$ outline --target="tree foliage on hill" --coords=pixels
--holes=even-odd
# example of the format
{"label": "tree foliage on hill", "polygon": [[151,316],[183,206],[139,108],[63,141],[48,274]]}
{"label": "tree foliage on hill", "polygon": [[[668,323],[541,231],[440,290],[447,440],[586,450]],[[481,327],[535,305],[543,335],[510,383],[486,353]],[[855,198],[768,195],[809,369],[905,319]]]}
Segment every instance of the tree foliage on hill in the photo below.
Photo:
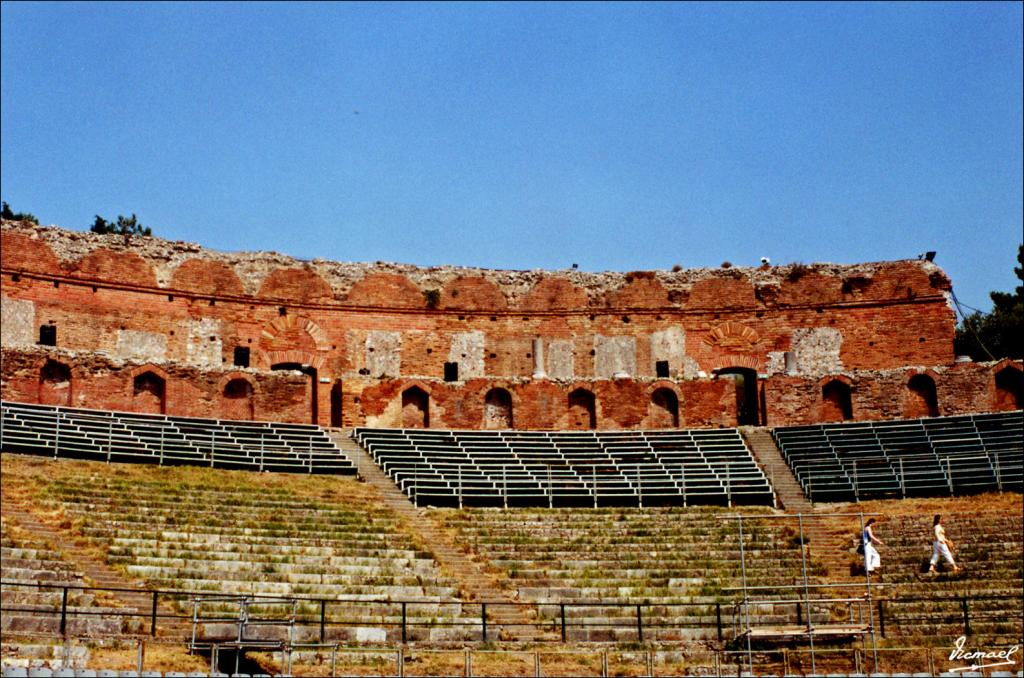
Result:
{"label": "tree foliage on hill", "polygon": [[2,201],[2,210],[0,210],[0,217],[5,220],[20,221],[27,221],[38,224],[38,220],[32,213],[17,213],[12,211],[9,205],[6,201]]}
{"label": "tree foliage on hill", "polygon": [[1017,260],[1020,265],[1014,268],[1014,272],[1022,284],[1017,285],[1013,293],[993,292],[989,295],[993,303],[993,310],[989,313],[975,312],[965,317],[957,329],[954,344],[956,355],[968,355],[975,360],[988,360],[1006,358],[1024,358],[1024,245],[1020,245]]}
{"label": "tree foliage on hill", "polygon": [[96,214],[94,224],[90,227],[91,232],[102,234],[116,234],[128,236],[136,235],[151,236],[153,231],[148,227],[144,227],[138,220],[134,212],[130,217],[118,216],[116,222],[110,222]]}

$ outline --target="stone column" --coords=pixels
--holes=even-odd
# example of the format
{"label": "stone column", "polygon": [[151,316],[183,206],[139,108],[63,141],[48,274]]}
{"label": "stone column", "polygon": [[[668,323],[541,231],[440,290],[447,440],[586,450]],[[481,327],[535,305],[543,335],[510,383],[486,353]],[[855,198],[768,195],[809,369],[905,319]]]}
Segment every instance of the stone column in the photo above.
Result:
{"label": "stone column", "polygon": [[534,364],[534,368],[532,377],[535,379],[542,379],[547,377],[544,369],[543,350],[543,340],[538,337],[533,339],[532,344],[532,351]]}

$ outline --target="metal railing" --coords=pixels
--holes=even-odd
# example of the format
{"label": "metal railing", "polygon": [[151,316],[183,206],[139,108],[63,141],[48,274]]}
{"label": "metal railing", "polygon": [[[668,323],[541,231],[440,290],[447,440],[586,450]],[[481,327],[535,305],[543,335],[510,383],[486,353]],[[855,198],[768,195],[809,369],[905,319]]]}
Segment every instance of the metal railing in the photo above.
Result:
{"label": "metal railing", "polygon": [[[120,619],[129,631],[117,634],[138,636],[179,635],[195,644],[214,642],[203,637],[202,628],[219,624],[231,628],[230,636],[218,637],[215,642],[240,644],[268,642],[248,635],[248,630],[258,626],[278,626],[286,629],[279,642],[293,645],[301,638],[326,644],[336,634],[332,629],[373,627],[384,631],[378,642],[411,642],[436,629],[460,629],[463,640],[487,643],[514,638],[517,626],[540,631],[544,640],[557,643],[620,640],[640,642],[656,641],[666,631],[669,638],[678,637],[678,631],[705,630],[708,640],[726,641],[743,635],[743,629],[758,628],[758,613],[739,609],[754,604],[771,607],[771,625],[808,626],[812,614],[829,614],[834,623],[860,627],[872,623],[864,605],[871,605],[880,637],[892,636],[894,628],[926,622],[951,625],[966,635],[973,635],[980,623],[995,622],[1020,626],[1023,620],[1021,595],[880,598],[872,601],[854,597],[740,600],[735,598],[681,603],[628,602],[618,601],[588,602],[559,601],[541,602],[402,600],[351,600],[253,595],[230,595],[173,590],[120,588],[0,581],[4,590],[32,590],[60,592],[60,604],[49,608],[5,602],[0,607],[4,616],[18,614],[59,620],[55,635],[71,637],[70,620],[100,617]],[[150,603],[143,610],[136,607],[90,609],[71,605],[70,593],[144,594]],[[528,622],[495,621],[495,612],[509,607],[525,611]],[[436,615],[437,605],[457,606],[462,614],[444,620]],[[926,615],[915,613],[913,606],[924,602],[932,607]],[[368,613],[354,618],[345,615],[363,607]],[[332,613],[341,606],[350,612]]]}

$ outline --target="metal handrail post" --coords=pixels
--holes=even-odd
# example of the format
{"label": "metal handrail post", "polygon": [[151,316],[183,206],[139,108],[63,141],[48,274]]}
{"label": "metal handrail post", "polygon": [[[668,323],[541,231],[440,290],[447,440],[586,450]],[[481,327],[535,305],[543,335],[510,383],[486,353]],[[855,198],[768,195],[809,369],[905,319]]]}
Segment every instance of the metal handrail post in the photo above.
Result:
{"label": "metal handrail post", "polygon": [[853,488],[855,497],[855,501],[859,503],[860,500],[859,495],[859,482],[857,470],[857,459],[853,459]]}
{"label": "metal handrail post", "polygon": [[731,492],[731,468],[730,470],[731,463],[728,461],[725,462],[726,476],[726,488],[727,504],[729,507],[733,507]]}
{"label": "metal handrail post", "polygon": [[552,477],[551,466],[549,463],[547,466],[547,484],[548,496],[549,508],[553,508],[553,492]]}
{"label": "metal handrail post", "polygon": [[745,549],[744,545],[742,516],[737,516],[739,541],[741,560],[741,576],[743,599],[743,606],[746,625],[747,648],[748,668],[752,676],[753,675],[752,652],[752,629],[750,623],[750,615],[747,585],[747,580],[745,560]]}
{"label": "metal handrail post", "polygon": [[154,637],[156,636],[157,628],[157,619],[158,597],[158,591],[154,589],[152,596],[151,621],[150,635]]}
{"label": "metal handrail post", "polygon": [[680,485],[683,503],[683,507],[687,507],[686,485],[685,470],[685,465],[680,461]]}
{"label": "metal handrail post", "polygon": [[643,509],[643,500],[642,493],[641,474],[640,465],[638,464],[636,468],[637,483],[637,487],[638,503],[640,509]]}
{"label": "metal handrail post", "polygon": [[62,595],[59,631],[62,637],[66,636],[67,617],[68,597],[68,588],[66,585],[62,590]]}
{"label": "metal handrail post", "polygon": [[901,491],[901,497],[905,499],[906,497],[906,485],[904,463],[904,459],[901,457],[899,461],[900,472],[899,479]]}
{"label": "metal handrail post", "polygon": [[809,593],[809,584],[807,574],[806,552],[805,539],[804,535],[802,513],[797,513],[801,554],[802,577],[804,588],[805,602],[807,609],[807,627],[811,657],[811,665],[812,673],[816,673],[815,654],[813,631],[812,612]]}

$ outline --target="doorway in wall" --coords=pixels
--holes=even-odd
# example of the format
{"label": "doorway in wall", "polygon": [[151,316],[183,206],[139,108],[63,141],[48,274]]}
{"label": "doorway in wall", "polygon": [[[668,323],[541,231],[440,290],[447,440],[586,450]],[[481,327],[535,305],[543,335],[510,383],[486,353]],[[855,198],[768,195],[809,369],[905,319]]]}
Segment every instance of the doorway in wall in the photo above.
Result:
{"label": "doorway in wall", "polygon": [[311,422],[315,425],[319,423],[318,416],[318,376],[316,368],[298,363],[278,363],[271,365],[271,370],[292,370],[299,371],[307,375],[310,379],[310,383],[309,398],[311,406]]}
{"label": "doorway in wall", "polygon": [[716,371],[719,376],[733,378],[736,384],[737,425],[760,425],[760,409],[758,393],[758,385],[757,372],[751,368],[733,367],[728,367]]}
{"label": "doorway in wall", "polygon": [[342,382],[338,381],[332,386],[330,396],[331,418],[330,426],[338,428],[343,427],[342,404],[342,398],[343,394],[342,387]]}

